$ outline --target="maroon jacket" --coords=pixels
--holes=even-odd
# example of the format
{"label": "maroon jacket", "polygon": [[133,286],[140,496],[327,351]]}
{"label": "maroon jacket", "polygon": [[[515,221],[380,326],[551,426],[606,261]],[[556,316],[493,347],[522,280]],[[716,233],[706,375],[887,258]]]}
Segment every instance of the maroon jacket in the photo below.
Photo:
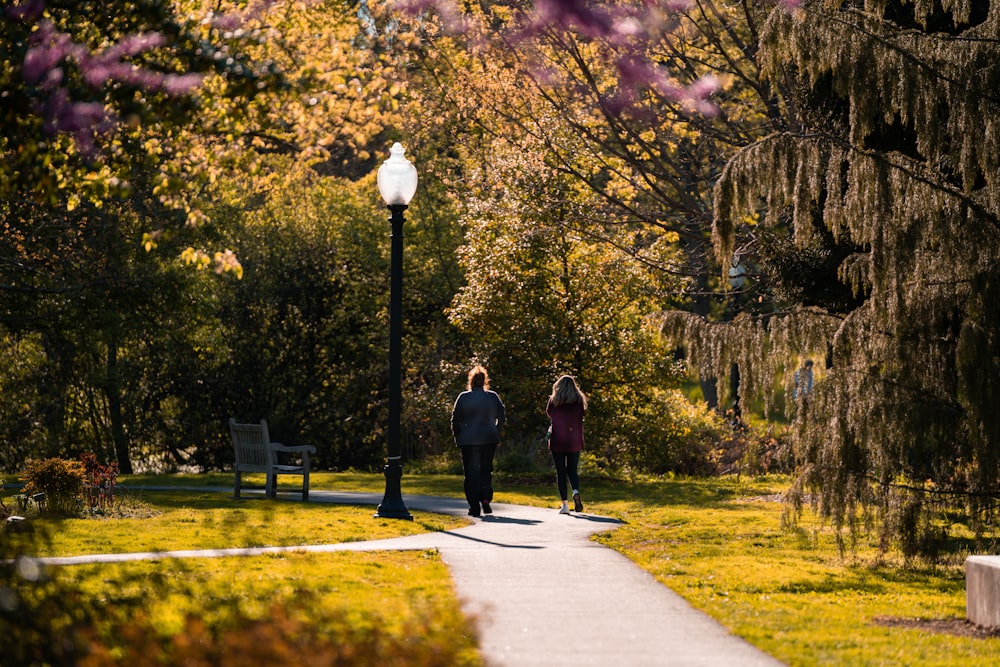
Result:
{"label": "maroon jacket", "polygon": [[551,400],[545,409],[552,422],[549,446],[550,451],[567,453],[580,452],[584,446],[583,424],[584,412],[583,404],[579,402],[564,404],[556,406],[552,405]]}

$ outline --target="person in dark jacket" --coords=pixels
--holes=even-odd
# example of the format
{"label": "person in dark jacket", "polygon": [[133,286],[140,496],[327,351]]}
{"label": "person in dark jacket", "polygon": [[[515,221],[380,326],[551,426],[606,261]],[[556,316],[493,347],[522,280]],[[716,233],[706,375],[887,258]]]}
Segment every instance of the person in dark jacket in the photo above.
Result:
{"label": "person in dark jacket", "polygon": [[500,440],[499,433],[506,420],[504,405],[498,395],[489,389],[489,377],[485,368],[478,365],[469,370],[467,391],[461,393],[456,400],[451,417],[451,428],[456,442],[462,453],[464,476],[464,492],[470,508],[469,515],[477,517],[483,513],[492,514],[491,503],[493,499],[492,474],[494,455]]}
{"label": "person in dark jacket", "polygon": [[569,514],[567,486],[567,478],[571,486],[575,511],[580,512],[584,509],[579,490],[578,468],[580,456],[584,446],[583,421],[587,405],[587,399],[572,376],[563,375],[553,385],[552,393],[547,402],[546,412],[551,420],[549,447],[556,468],[558,488],[562,502],[560,514]]}

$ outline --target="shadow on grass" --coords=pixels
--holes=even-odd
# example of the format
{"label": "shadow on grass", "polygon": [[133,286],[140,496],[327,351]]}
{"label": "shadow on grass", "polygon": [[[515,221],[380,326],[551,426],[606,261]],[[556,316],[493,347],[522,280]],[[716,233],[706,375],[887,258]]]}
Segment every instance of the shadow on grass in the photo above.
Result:
{"label": "shadow on grass", "polygon": [[208,492],[204,493],[181,491],[158,490],[144,492],[136,498],[160,508],[177,509],[224,509],[231,510],[245,508],[262,512],[269,516],[275,516],[289,512],[293,507],[295,512],[329,512],[332,507],[358,508],[370,511],[373,506],[367,504],[303,502],[299,499],[291,498],[287,499],[280,497],[276,499],[269,499],[262,496],[252,496],[235,498],[231,495]]}
{"label": "shadow on grass", "polygon": [[[669,507],[674,506],[708,509],[725,505],[729,510],[736,509],[729,503],[740,498],[776,495],[781,489],[780,482],[730,478],[682,478],[642,479],[634,480],[604,477],[594,477],[581,479],[581,486],[587,489],[587,498],[599,502],[633,502],[643,506]],[[551,485],[546,488],[546,493],[551,493]]]}
{"label": "shadow on grass", "polygon": [[[751,480],[746,478],[643,478],[635,479],[598,475],[584,476],[580,479],[589,502],[599,504],[625,502],[644,507],[667,507],[672,506],[708,509],[724,506],[733,509],[729,503],[740,498],[778,496],[785,485],[782,479]],[[236,500],[231,492],[233,482],[232,473],[206,473],[199,475],[153,475],[133,476],[123,480],[122,486],[140,497],[157,497],[157,503],[191,507],[231,507],[232,502],[273,502],[252,495]],[[498,495],[505,491],[530,497],[543,502],[550,501],[555,490],[555,475],[544,473],[496,473],[493,479]],[[380,492],[384,490],[384,477],[378,473],[321,473],[314,473],[310,486],[313,491]],[[462,475],[432,474],[404,474],[402,482],[404,495],[462,496]],[[168,500],[161,491],[142,487],[203,487],[212,489],[211,494],[187,491],[186,499]],[[292,493],[279,492],[278,502],[302,502]],[[257,479],[251,476],[250,483],[263,485],[263,475]]]}
{"label": "shadow on grass", "polygon": [[1000,638],[1000,628],[984,628],[971,623],[968,619],[959,617],[926,619],[879,616],[871,620],[874,625],[893,628],[906,628],[938,634],[947,634],[960,637],[981,639]]}
{"label": "shadow on grass", "polygon": [[858,567],[849,569],[847,573],[835,577],[829,576],[819,580],[815,578],[791,581],[779,586],[776,590],[781,593],[802,594],[829,594],[848,593],[852,594],[883,595],[910,587],[922,590],[931,590],[947,595],[963,595],[965,590],[965,580],[963,574],[956,572],[951,573],[929,568],[905,569],[886,567]]}

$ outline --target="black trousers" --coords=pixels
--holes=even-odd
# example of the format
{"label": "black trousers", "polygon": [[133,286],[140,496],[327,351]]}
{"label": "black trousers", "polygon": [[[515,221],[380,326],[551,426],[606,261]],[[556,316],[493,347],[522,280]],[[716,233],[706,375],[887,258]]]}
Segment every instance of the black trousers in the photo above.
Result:
{"label": "black trousers", "polygon": [[464,491],[471,510],[475,513],[480,513],[480,502],[491,502],[493,498],[492,476],[494,455],[497,447],[497,443],[480,445],[466,445],[461,447],[464,475]]}
{"label": "black trousers", "polygon": [[578,467],[580,458],[580,452],[566,453],[568,452],[555,452],[551,452],[556,469],[558,487],[561,499],[565,502],[568,498],[567,477],[572,489],[579,489]]}

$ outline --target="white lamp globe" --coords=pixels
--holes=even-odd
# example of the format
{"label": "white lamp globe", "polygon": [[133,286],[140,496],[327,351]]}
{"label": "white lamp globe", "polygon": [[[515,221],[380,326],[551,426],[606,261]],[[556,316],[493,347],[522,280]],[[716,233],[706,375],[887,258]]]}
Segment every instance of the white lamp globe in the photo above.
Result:
{"label": "white lamp globe", "polygon": [[397,141],[390,149],[390,156],[380,167],[377,174],[377,182],[379,191],[387,206],[399,205],[408,206],[416,191],[418,180],[417,171],[411,162],[404,157],[405,148]]}

